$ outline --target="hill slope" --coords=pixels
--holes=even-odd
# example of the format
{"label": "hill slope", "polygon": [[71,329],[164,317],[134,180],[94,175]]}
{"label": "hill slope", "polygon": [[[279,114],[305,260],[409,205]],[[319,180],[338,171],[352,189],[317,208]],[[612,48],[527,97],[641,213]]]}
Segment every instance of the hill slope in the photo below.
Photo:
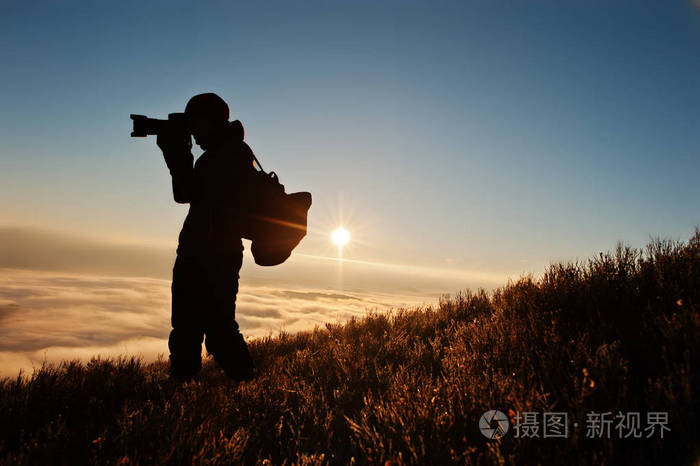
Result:
{"label": "hill slope", "polygon": [[[37,371],[30,377],[3,381],[0,386],[1,463],[97,463],[101,464],[204,463],[338,463],[489,463],[596,464],[603,463],[688,464],[699,457],[698,389],[700,382],[700,231],[688,243],[654,242],[643,252],[622,247],[581,264],[551,265],[539,281],[527,276],[492,293],[467,291],[432,308],[398,310],[298,334],[255,340],[250,347],[261,373],[254,381],[238,384],[226,380],[218,368],[208,362],[199,382],[179,386],[168,381],[166,362],[145,365],[135,359],[94,360],[85,365],[71,362]],[[509,432],[499,440],[488,440],[479,430],[479,417],[494,408],[509,415]],[[544,415],[551,412],[566,413],[567,438],[544,438]],[[634,438],[634,413],[639,413],[641,438]],[[608,411],[612,423],[593,423]]]}

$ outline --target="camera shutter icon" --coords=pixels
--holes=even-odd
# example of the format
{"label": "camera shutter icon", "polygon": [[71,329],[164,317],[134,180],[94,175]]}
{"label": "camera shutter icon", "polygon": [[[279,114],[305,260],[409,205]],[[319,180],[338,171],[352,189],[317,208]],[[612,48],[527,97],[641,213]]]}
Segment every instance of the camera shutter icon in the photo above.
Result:
{"label": "camera shutter icon", "polygon": [[499,439],[505,435],[509,429],[509,422],[508,418],[504,413],[497,410],[489,410],[482,415],[479,421],[479,429],[484,436],[489,439]]}

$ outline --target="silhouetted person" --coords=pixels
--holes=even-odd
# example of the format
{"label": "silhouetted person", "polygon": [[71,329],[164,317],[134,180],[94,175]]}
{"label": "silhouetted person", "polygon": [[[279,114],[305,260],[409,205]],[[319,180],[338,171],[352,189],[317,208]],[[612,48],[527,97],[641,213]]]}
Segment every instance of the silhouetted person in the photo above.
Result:
{"label": "silhouetted person", "polygon": [[172,177],[174,200],[179,203],[190,203],[190,208],[179,236],[177,255],[173,270],[172,293],[172,329],[169,339],[171,377],[181,380],[188,380],[196,376],[201,368],[201,344],[206,334],[206,348],[227,375],[237,380],[252,378],[254,366],[246,344],[235,318],[235,304],[243,252],[239,209],[246,201],[248,175],[254,170],[252,151],[243,141],[244,131],[240,121],[229,122],[229,109],[225,101],[214,93],[196,95],[188,102],[185,111],[188,128],[197,143],[205,152],[193,163],[190,138],[180,134],[158,134],[157,143],[162,150]]}

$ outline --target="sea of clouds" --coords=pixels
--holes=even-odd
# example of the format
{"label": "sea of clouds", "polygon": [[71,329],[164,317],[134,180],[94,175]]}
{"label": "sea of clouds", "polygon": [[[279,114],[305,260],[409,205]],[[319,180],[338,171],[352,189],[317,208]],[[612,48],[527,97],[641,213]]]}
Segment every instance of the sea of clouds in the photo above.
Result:
{"label": "sea of clouds", "polygon": [[[68,359],[89,360],[92,356],[138,355],[152,361],[160,355],[167,355],[167,339],[170,328],[170,280],[156,278],[93,276],[57,272],[14,269],[0,269],[0,375],[13,376],[21,369],[29,373],[45,361],[53,363]],[[274,335],[281,331],[292,332],[311,329],[326,322],[343,321],[353,316],[363,316],[369,309],[384,310],[397,306],[397,296],[342,293],[319,290],[294,290],[242,284],[237,301],[236,316],[242,331],[247,337]]]}
{"label": "sea of clouds", "polygon": [[[16,376],[20,370],[27,374],[43,364],[76,359],[86,361],[95,356],[138,355],[149,361],[168,354],[167,339],[170,329],[172,251],[168,248],[151,248],[105,244],[59,234],[26,229],[0,229],[0,376]],[[251,338],[312,329],[330,322],[342,322],[354,316],[362,317],[368,312],[435,304],[443,293],[478,287],[492,288],[501,278],[425,268],[357,261],[338,261],[327,258],[297,254],[281,266],[270,268],[255,266],[246,253],[236,306],[236,318],[244,335]]]}

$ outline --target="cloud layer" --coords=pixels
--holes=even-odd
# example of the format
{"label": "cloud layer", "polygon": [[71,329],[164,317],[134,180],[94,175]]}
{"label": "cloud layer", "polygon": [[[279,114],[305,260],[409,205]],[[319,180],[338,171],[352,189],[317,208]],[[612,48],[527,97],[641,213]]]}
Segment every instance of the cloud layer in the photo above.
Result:
{"label": "cloud layer", "polygon": [[[75,358],[88,359],[94,355],[142,354],[146,359],[153,359],[159,354],[167,354],[167,337],[170,330],[170,281],[175,254],[173,248],[109,243],[64,233],[28,228],[0,227],[0,375],[16,375],[20,368],[28,371],[45,361],[52,362]],[[309,329],[330,321],[344,321],[351,317],[364,315],[368,309],[382,310],[398,307],[434,303],[440,295],[468,288],[490,288],[503,282],[505,278],[460,270],[412,266],[296,254],[283,264],[275,267],[256,267],[247,251],[242,269],[236,316],[244,335],[252,337]]]}
{"label": "cloud layer", "polygon": [[[77,358],[88,359],[95,355],[141,354],[149,361],[161,354],[167,355],[167,337],[170,330],[170,280],[136,277],[109,277],[4,268],[0,270],[0,376],[15,376],[20,369],[29,372],[44,361],[51,362]],[[348,293],[308,289],[280,289],[261,286],[242,285],[238,297],[236,315],[244,335],[251,337],[310,329],[317,325],[363,315],[370,309],[382,310],[399,305],[412,305],[420,302],[411,296]]]}

